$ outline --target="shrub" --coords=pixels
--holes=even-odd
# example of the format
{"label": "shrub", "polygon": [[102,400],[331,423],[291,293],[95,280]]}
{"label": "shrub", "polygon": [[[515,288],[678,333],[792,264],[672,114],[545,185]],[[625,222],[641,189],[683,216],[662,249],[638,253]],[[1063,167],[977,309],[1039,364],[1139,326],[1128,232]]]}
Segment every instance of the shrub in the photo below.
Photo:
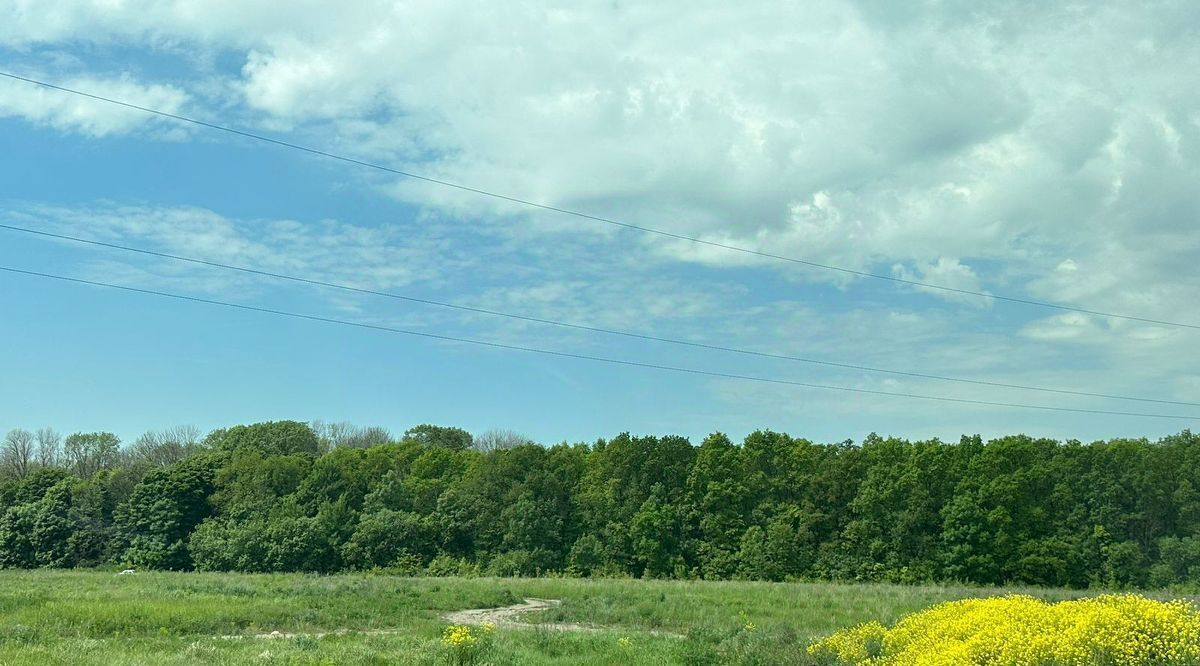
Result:
{"label": "shrub", "polygon": [[1159,602],[1136,595],[1110,595],[1096,598],[1067,601],[1051,604],[1026,596],[962,600],[940,604],[908,616],[889,629],[875,622],[844,630],[811,645],[807,650],[819,663],[870,666],[904,666],[910,664],[1015,664],[1200,666],[1200,610],[1186,601]]}
{"label": "shrub", "polygon": [[516,550],[499,554],[492,558],[485,569],[490,576],[504,577],[528,577],[535,576],[539,573],[531,553],[525,550]]}
{"label": "shrub", "polygon": [[478,565],[470,562],[463,558],[457,558],[444,554],[440,554],[432,559],[426,569],[426,575],[434,577],[475,577],[481,575]]}

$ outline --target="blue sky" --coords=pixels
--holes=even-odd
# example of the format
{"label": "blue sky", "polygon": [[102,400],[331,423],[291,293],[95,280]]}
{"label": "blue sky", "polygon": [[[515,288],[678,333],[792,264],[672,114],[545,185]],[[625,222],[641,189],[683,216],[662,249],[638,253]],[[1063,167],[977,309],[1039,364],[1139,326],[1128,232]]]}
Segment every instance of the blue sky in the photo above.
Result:
{"label": "blue sky", "polygon": [[[331,15],[321,3],[301,2],[283,16],[265,2],[63,2],[51,13],[22,1],[0,0],[0,69],[427,175],[717,242],[943,285],[1168,320],[1199,323],[1200,112],[1187,82],[1200,64],[1194,5],[1167,1],[1150,8],[1010,3],[928,3],[899,10],[884,2],[832,2],[728,7],[586,4],[566,10],[521,2],[498,14],[491,4],[362,2]],[[0,82],[0,222],[475,307],[760,351],[982,380],[1200,402],[1198,332],[928,292],[631,232],[442,188],[4,80]],[[703,434],[770,428],[823,441],[858,440],[871,432],[921,438],[1020,432],[1058,437],[1156,436],[1195,426],[1191,421],[1041,412],[842,393],[590,363],[314,323],[6,274],[0,276],[0,429],[112,430],[129,441],[145,430],[187,423],[203,428],[283,417],[384,425],[397,432],[420,422],[517,430],[544,442],[587,441],[621,432]],[[1052,395],[827,368],[585,333],[292,284],[0,230],[0,265],[386,326],[644,362],[867,389],[1068,407],[1196,415],[1199,408]]]}

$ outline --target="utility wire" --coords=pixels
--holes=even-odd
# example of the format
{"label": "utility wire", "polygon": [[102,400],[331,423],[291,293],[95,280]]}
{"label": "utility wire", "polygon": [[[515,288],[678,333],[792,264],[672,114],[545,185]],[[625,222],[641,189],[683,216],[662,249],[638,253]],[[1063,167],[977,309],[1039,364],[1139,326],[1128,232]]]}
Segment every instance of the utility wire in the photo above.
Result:
{"label": "utility wire", "polygon": [[674,239],[814,268],[945,292],[1117,319],[1200,330],[1200,325],[1095,310],[1049,302],[952,287],[800,259],[621,221],[610,218],[547,204],[385,166],[230,127],[134,104],[6,72],[0,70],[0,76],[50,89],[68,93],[219,131],[397,175],[404,177],[539,209]]}
{"label": "utility wire", "polygon": [[1100,415],[1187,420],[1197,420],[1192,416],[1060,407],[1030,404],[988,401],[820,384],[764,377],[728,373],[642,362],[480,340],[397,328],[203,298],[155,290],[132,287],[4,266],[0,266],[0,271],[78,284],[115,289],[142,294],[305,320],[360,328],[505,350],[526,352],[558,357],[712,377],[845,392],[975,405]]}
{"label": "utility wire", "polygon": [[856,364],[838,362],[717,345],[547,319],[376,290],[195,258],[0,223],[0,229],[8,230],[61,240],[113,249],[299,283],[363,294],[390,298],[415,303],[572,329],[690,347],[869,372],[995,387],[1110,399],[1198,407],[1200,403],[1091,392],[1025,385],[888,369]]}

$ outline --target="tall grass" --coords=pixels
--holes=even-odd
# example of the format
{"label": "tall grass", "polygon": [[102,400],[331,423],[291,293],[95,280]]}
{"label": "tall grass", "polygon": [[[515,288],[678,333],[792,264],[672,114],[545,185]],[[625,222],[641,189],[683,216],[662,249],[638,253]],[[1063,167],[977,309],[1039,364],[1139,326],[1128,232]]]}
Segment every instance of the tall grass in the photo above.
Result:
{"label": "tall grass", "polygon": [[[456,578],[406,578],[378,575],[311,576],[290,574],[249,575],[152,572],[120,577],[108,571],[0,571],[0,664],[243,664],[250,663],[323,664],[448,663],[440,614],[450,610],[508,605],[527,597],[562,599],[563,605],[527,619],[592,625],[601,630],[581,633],[498,629],[486,660],[495,664],[803,664],[809,640],[864,621],[894,622],[900,616],[940,601],[1021,591],[1053,601],[1080,595],[1067,591],[871,585],[679,581]],[[261,633],[317,633],[350,630],[346,635],[268,640],[221,638],[225,636]],[[396,631],[386,635],[360,633],[374,630]]]}

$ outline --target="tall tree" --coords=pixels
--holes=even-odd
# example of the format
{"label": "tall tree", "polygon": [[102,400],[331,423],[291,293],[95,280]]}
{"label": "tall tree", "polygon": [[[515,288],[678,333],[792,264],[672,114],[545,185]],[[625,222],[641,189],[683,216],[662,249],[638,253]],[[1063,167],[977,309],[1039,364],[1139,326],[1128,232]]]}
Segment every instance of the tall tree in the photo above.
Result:
{"label": "tall tree", "polygon": [[62,443],[62,438],[60,434],[52,428],[47,427],[39,429],[35,434],[35,438],[37,443],[37,452],[36,456],[38,464],[43,467],[48,467],[60,465],[60,451]]}
{"label": "tall tree", "polygon": [[404,432],[403,438],[427,446],[445,448],[458,451],[471,448],[473,441],[472,435],[465,430],[455,427],[438,426],[429,424],[422,424],[413,427]]}
{"label": "tall tree", "polygon": [[308,424],[296,421],[275,421],[235,426],[230,428],[213,431],[205,439],[205,443],[208,447],[224,451],[234,451],[248,449],[271,455],[281,455],[302,454],[315,456],[321,453],[321,444],[316,434]]}
{"label": "tall tree", "polygon": [[29,474],[35,463],[34,434],[21,428],[10,430],[6,435],[0,453],[0,462],[7,471],[18,479],[23,479]]}
{"label": "tall tree", "polygon": [[118,542],[117,558],[121,561],[151,568],[183,570],[192,568],[193,562],[188,549],[188,541],[192,532],[211,512],[209,498],[213,491],[213,480],[219,456],[199,455],[151,472],[134,489],[129,499],[118,507],[114,515],[114,525]]}
{"label": "tall tree", "polygon": [[169,429],[157,431],[149,431],[140,436],[129,448],[130,455],[136,460],[157,467],[165,467],[180,461],[198,449],[201,431],[193,426],[177,426]]}
{"label": "tall tree", "polygon": [[476,450],[486,453],[499,450],[511,449],[516,447],[529,445],[534,443],[530,438],[515,431],[504,429],[489,429],[473,437],[473,446]]}
{"label": "tall tree", "polygon": [[114,466],[118,462],[121,441],[114,434],[107,432],[92,432],[90,433],[75,433],[67,437],[63,445],[63,455],[65,464],[81,478],[89,478],[97,472]]}

